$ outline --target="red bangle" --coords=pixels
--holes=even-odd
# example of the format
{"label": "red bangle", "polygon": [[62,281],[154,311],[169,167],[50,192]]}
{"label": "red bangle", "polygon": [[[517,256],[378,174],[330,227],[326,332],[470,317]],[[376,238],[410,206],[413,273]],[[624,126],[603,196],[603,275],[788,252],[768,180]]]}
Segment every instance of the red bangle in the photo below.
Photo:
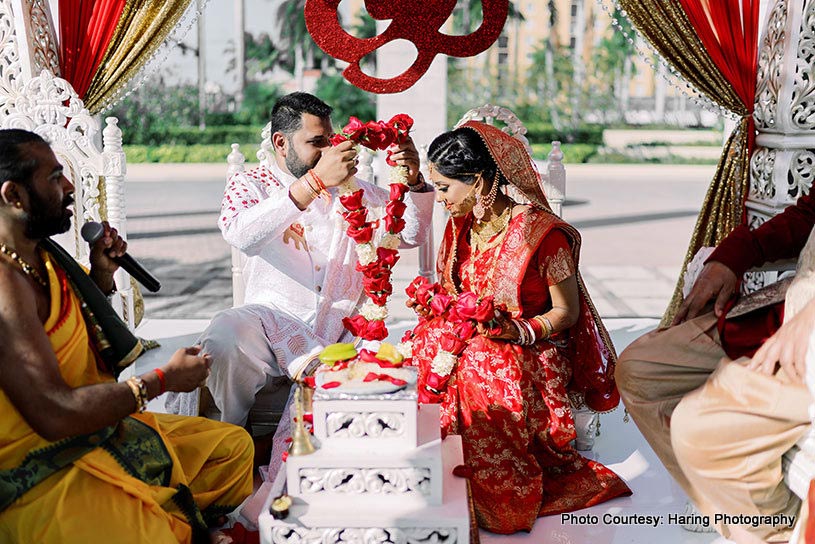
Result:
{"label": "red bangle", "polygon": [[532,328],[535,334],[535,340],[541,339],[543,334],[543,329],[542,325],[537,319],[531,319],[526,321],[528,322]]}
{"label": "red bangle", "polygon": [[162,393],[166,392],[166,387],[165,374],[160,368],[156,368],[154,371],[159,379],[160,387],[159,395],[164,394]]}

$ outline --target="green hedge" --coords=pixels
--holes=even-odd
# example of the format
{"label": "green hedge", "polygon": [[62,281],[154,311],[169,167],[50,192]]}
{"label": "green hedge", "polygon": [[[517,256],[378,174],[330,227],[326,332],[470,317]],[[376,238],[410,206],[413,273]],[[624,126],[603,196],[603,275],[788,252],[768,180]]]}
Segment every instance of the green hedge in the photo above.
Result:
{"label": "green hedge", "polygon": [[[152,135],[146,143],[154,142],[159,145],[227,144],[245,142],[259,143],[261,139],[260,135],[263,125],[211,125],[202,130],[196,127],[170,127],[161,133]],[[526,126],[528,130],[527,137],[532,144],[547,144],[554,140],[560,141],[564,143],[593,144],[600,145],[602,141],[603,126],[597,125],[585,125],[572,130],[567,129],[557,130],[552,125],[541,123],[531,123]]]}
{"label": "green hedge", "polygon": [[[156,146],[134,145],[125,145],[124,149],[128,163],[226,163],[226,158],[231,150],[229,144],[194,144],[192,145],[164,145]],[[589,144],[563,144],[564,162],[574,164],[586,162],[597,152],[598,146]],[[540,160],[546,160],[551,148],[550,144],[532,144],[533,156]],[[259,148],[259,144],[241,144],[241,151],[249,162],[256,162],[256,154]]]}
{"label": "green hedge", "polygon": [[[571,164],[576,164],[588,162],[597,152],[599,146],[591,144],[562,144],[561,148],[564,155],[564,163]],[[533,158],[544,161],[548,159],[548,154],[551,150],[551,144],[532,143]]]}
{"label": "green hedge", "polygon": [[225,144],[248,142],[260,143],[262,126],[251,125],[245,126],[209,126],[202,130],[195,127],[170,127],[164,134],[160,145]]}
{"label": "green hedge", "polygon": [[603,133],[604,127],[601,125],[583,125],[573,129],[557,129],[550,124],[542,123],[526,123],[527,133],[527,138],[531,143],[538,144],[548,143],[552,141],[560,141],[564,143],[587,144],[592,144],[599,145],[603,143]]}
{"label": "green hedge", "polygon": [[[194,145],[164,145],[158,146],[128,145],[124,146],[127,162],[132,164],[139,163],[226,163],[226,159],[231,150],[229,145],[223,144],[196,144]],[[257,162],[256,155],[259,148],[258,144],[242,144],[240,149],[246,158],[248,162]]]}

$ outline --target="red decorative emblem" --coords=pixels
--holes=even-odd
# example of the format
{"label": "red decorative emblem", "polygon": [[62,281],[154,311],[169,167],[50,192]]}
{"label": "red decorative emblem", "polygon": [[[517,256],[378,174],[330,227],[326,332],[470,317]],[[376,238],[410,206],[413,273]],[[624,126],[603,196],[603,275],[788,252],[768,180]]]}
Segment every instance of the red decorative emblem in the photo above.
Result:
{"label": "red decorative emblem", "polygon": [[[476,55],[487,49],[500,35],[508,15],[508,0],[482,0],[483,21],[480,27],[470,34],[462,36],[443,35],[439,30],[449,18],[458,0],[365,0],[365,6],[371,17],[377,20],[392,20],[383,33],[368,39],[360,39],[348,33],[340,24],[337,10],[340,0],[307,0],[305,6],[305,18],[308,30],[317,45],[330,56],[349,63],[343,74],[348,81],[361,89],[376,93],[394,93],[406,90],[418,81],[427,70],[437,54],[459,57],[467,57]],[[416,46],[418,53],[416,60],[405,72],[391,79],[381,79],[364,74],[360,65],[360,60],[390,42],[399,39],[408,40]]]}

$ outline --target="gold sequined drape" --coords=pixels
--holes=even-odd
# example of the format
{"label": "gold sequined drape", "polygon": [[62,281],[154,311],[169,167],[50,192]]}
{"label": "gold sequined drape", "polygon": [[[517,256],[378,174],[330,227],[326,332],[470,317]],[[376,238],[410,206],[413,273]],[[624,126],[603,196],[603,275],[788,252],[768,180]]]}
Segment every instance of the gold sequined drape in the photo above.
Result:
{"label": "gold sequined drape", "polygon": [[103,59],[91,83],[84,100],[86,108],[92,113],[98,113],[110,98],[114,97],[141,70],[174,28],[192,0],[127,0],[125,7]]}
{"label": "gold sequined drape", "polygon": [[739,124],[725,144],[716,172],[704,201],[686,254],[681,273],[670,304],[663,318],[663,325],[669,324],[682,301],[683,276],[688,263],[702,246],[716,246],[722,239],[741,223],[744,210],[744,202],[749,182],[749,165],[748,132],[751,128],[750,110],[716,66],[702,44],[678,0],[620,0],[620,4],[641,34],[690,82],[716,104],[741,116]]}

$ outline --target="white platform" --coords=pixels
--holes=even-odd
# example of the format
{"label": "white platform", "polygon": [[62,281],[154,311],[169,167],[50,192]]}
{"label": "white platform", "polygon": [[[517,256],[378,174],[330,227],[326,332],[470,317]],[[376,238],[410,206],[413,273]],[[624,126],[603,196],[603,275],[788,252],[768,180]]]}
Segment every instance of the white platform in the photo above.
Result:
{"label": "white platform", "polygon": [[[443,479],[441,431],[438,422],[440,418],[438,405],[429,405],[417,408],[415,397],[409,403],[419,430],[412,444],[401,443],[396,445],[384,441],[359,439],[352,445],[346,440],[326,437],[315,453],[303,456],[290,456],[285,465],[287,472],[288,494],[306,501],[317,511],[322,511],[317,505],[335,503],[346,493],[347,500],[364,510],[372,509],[420,509],[429,504],[439,506],[442,502]],[[424,480],[422,485],[408,486],[409,491],[393,492],[383,489],[372,489],[367,485],[364,470],[391,469],[404,472],[415,471],[410,476]],[[342,485],[322,485],[324,478],[319,478],[319,483],[310,481],[307,474],[314,469],[322,474],[332,472],[337,480],[352,479]],[[382,403],[363,401],[337,401],[352,405],[357,402],[381,407]],[[326,402],[315,400],[314,405],[316,418],[317,408]]]}
{"label": "white platform", "polygon": [[[386,501],[377,501],[375,497],[353,498],[354,509],[353,514],[346,508],[337,508],[337,496],[309,497],[307,506],[301,499],[296,499],[290,511],[290,517],[283,521],[274,520],[270,515],[261,513],[259,521],[262,542],[276,528],[291,527],[303,527],[316,528],[315,534],[322,533],[326,528],[369,527],[389,528],[395,526],[433,529],[442,528],[455,528],[459,536],[458,542],[465,544],[469,543],[466,480],[452,475],[453,468],[463,462],[460,436],[449,436],[444,441],[438,440],[440,448],[443,452],[444,496],[443,504],[435,506],[416,501],[414,497],[405,497],[404,503],[395,508]],[[274,497],[269,496],[261,512],[267,512]],[[440,519],[446,520],[444,524],[438,523]]]}
{"label": "white platform", "polygon": [[[580,511],[581,515],[590,514],[598,516],[598,524],[579,525],[562,522],[560,516],[552,516],[538,519],[532,532],[506,536],[480,531],[481,544],[549,543],[554,544],[723,544],[730,542],[714,533],[691,533],[668,521],[669,514],[683,514],[686,498],[684,493],[672,480],[633,423],[623,421],[624,412],[621,406],[617,411],[601,416],[601,433],[590,456],[607,465],[624,479],[633,491],[633,496],[614,499],[604,504]],[[136,362],[136,371],[142,373],[165,363],[173,350],[184,345],[191,345],[208,323],[204,320],[148,320],[139,328],[138,333],[145,338],[161,338],[162,349],[141,358]],[[605,320],[618,352],[639,336],[656,326],[658,320],[613,318]],[[638,514],[661,516],[661,523],[656,527],[641,525],[616,525],[604,523],[603,515],[629,516]],[[163,412],[163,401],[153,400],[149,408]]]}

